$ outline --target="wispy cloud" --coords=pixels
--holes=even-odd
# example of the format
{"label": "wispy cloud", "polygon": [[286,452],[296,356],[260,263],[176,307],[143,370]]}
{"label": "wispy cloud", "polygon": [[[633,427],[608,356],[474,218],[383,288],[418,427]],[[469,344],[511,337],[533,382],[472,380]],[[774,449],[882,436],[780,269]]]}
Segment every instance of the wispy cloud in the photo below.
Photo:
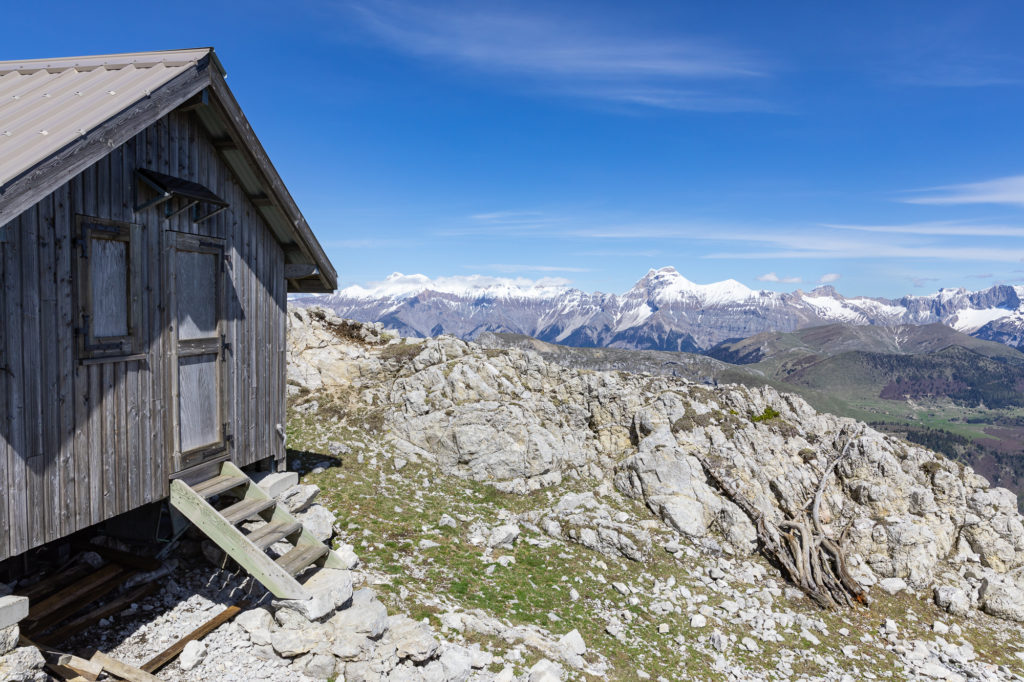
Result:
{"label": "wispy cloud", "polygon": [[592,268],[587,268],[567,266],[538,265],[516,264],[485,264],[483,265],[464,265],[463,268],[474,270],[487,270],[505,273],[530,272],[567,272],[576,273],[591,272]]}
{"label": "wispy cloud", "polygon": [[405,240],[382,238],[366,238],[362,239],[353,239],[331,240],[323,243],[324,248],[351,249],[365,249],[394,248],[403,246],[407,247],[411,245],[409,240]]}
{"label": "wispy cloud", "polygon": [[769,272],[756,277],[756,279],[763,282],[784,283],[798,283],[802,282],[802,278],[798,276],[784,277],[780,277],[774,272]]}
{"label": "wispy cloud", "polygon": [[1002,204],[1024,206],[1024,175],[997,178],[980,182],[941,186],[923,190],[924,195],[902,199],[903,203],[940,205],[985,204]]}
{"label": "wispy cloud", "polygon": [[995,275],[992,273],[984,273],[980,274],[974,274],[966,275],[967,278],[974,279],[992,279]]}
{"label": "wispy cloud", "polygon": [[828,273],[821,276],[818,280],[818,284],[826,284],[833,283],[841,279],[841,275],[837,273]]}
{"label": "wispy cloud", "polygon": [[915,288],[921,288],[926,286],[931,283],[941,281],[936,277],[913,277],[911,279],[912,283]]}
{"label": "wispy cloud", "polygon": [[1024,227],[1018,226],[986,224],[982,223],[958,221],[934,221],[903,224],[877,225],[823,223],[822,226],[834,229],[879,233],[900,234],[910,234],[940,236],[963,236],[1024,237]]}
{"label": "wispy cloud", "polygon": [[772,251],[726,252],[710,253],[702,257],[710,259],[853,259],[928,259],[970,261],[1017,262],[1024,256],[1024,250],[1012,250],[993,248],[908,246],[871,244],[849,249],[813,248]]}
{"label": "wispy cloud", "polygon": [[662,255],[662,252],[657,250],[630,250],[626,251],[620,250],[590,250],[575,253],[574,255],[589,257],[638,257],[651,258]]}
{"label": "wispy cloud", "polygon": [[702,39],[674,36],[667,40],[647,35],[625,36],[623,31],[610,32],[589,26],[582,17],[567,21],[562,17],[507,10],[491,4],[472,3],[448,5],[418,3],[407,0],[369,2],[346,5],[367,31],[394,49],[424,57],[442,60],[486,72],[530,78],[560,93],[666,109],[709,111],[731,111],[767,108],[764,103],[748,96],[739,97],[728,86],[767,75],[766,60],[749,52]]}

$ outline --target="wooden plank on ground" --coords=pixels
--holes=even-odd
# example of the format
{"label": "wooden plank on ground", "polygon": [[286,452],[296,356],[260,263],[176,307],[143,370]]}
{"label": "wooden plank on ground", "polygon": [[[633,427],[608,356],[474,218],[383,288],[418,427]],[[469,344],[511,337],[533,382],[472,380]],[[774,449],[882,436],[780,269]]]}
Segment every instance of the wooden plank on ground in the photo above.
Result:
{"label": "wooden plank on ground", "polygon": [[98,663],[80,658],[70,654],[62,654],[57,661],[59,665],[72,671],[82,678],[92,681],[97,680],[103,671],[102,665]]}
{"label": "wooden plank on ground", "polygon": [[44,616],[89,594],[94,589],[111,578],[124,572],[125,568],[115,564],[107,564],[91,574],[79,580],[44,600],[31,607],[27,621],[31,623],[39,620]]}
{"label": "wooden plank on ground", "polygon": [[120,612],[130,604],[147,596],[159,588],[156,583],[150,582],[137,587],[127,593],[96,609],[74,620],[67,623],[57,630],[41,638],[48,643],[60,643],[104,618]]}
{"label": "wooden plank on ground", "polygon": [[143,665],[141,669],[149,673],[154,673],[177,657],[189,642],[199,640],[233,618],[240,612],[249,606],[248,602],[242,601],[225,609],[213,618],[202,625],[191,633],[181,639]]}
{"label": "wooden plank on ground", "polygon": [[90,660],[101,664],[104,670],[129,682],[161,682],[158,678],[144,671],[129,665],[97,650],[92,655]]}
{"label": "wooden plank on ground", "polygon": [[137,572],[131,571],[127,573],[120,573],[112,576],[92,589],[81,599],[77,599],[51,611],[40,615],[39,619],[32,624],[31,628],[34,633],[40,633],[71,617],[93,603],[101,599],[117,589]]}
{"label": "wooden plank on ground", "polygon": [[35,602],[67,586],[92,572],[94,568],[87,564],[81,563],[55,573],[26,588],[17,590],[18,595],[28,597],[31,602]]}
{"label": "wooden plank on ground", "polygon": [[88,682],[93,682],[99,678],[103,671],[102,665],[40,645],[24,635],[19,636],[19,645],[33,647],[40,651],[46,662],[46,667],[60,678],[72,682],[80,682],[84,680]]}

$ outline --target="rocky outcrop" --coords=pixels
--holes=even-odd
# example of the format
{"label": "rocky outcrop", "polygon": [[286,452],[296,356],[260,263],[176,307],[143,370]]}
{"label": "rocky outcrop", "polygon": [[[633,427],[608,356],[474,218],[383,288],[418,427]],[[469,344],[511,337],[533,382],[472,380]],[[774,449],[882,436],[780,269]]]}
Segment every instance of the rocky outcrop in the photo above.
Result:
{"label": "rocky outcrop", "polygon": [[[728,468],[756,507],[771,520],[783,521],[807,507],[824,469],[856,422],[817,412],[801,399],[769,388],[699,387],[677,378],[573,370],[547,363],[531,351],[486,349],[449,337],[420,340],[389,339],[376,327],[369,342],[336,332],[345,323],[325,309],[293,309],[290,313],[290,391],[298,402],[335,398],[349,414],[361,414],[394,444],[400,462],[421,459],[434,462],[446,473],[489,483],[505,491],[527,493],[567,480],[591,481],[594,487],[609,479],[622,494],[644,502],[667,526],[714,551],[745,555],[756,550],[756,532],[749,518],[707,479],[695,454],[712,454]],[[994,487],[973,471],[932,452],[865,427],[826,485],[820,514],[827,534],[844,538],[851,571],[866,586],[885,578],[899,578],[913,591],[937,586],[961,591],[971,603],[1001,617],[1014,618],[997,583],[1016,590],[1024,559],[1024,530],[1013,493]],[[549,511],[526,518],[549,535],[640,561],[649,548],[643,539],[616,525],[613,513],[585,497],[564,500]],[[963,609],[963,600],[943,592],[950,609]],[[935,584],[939,574],[956,575],[955,583]]]}

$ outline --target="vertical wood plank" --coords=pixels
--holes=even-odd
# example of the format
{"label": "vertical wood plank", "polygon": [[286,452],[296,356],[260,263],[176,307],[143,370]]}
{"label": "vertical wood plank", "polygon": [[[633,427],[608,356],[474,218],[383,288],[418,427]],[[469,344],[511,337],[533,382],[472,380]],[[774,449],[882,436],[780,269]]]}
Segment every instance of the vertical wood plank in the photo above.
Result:
{"label": "vertical wood plank", "polygon": [[[14,290],[14,282],[9,280],[11,275],[7,267],[8,259],[8,245],[0,241],[0,282],[0,338],[0,421],[0,488],[6,491],[11,491],[11,483],[8,476],[11,465],[11,459],[14,455],[10,443],[14,423],[8,411],[8,398],[10,390],[11,365],[14,360],[10,350],[10,327],[7,313],[8,303],[7,298],[8,292]],[[9,493],[0,498],[0,561],[11,556],[11,517],[9,509],[11,498]],[[19,220],[16,219],[9,224],[8,229],[15,231],[19,230]]]}
{"label": "vertical wood plank", "polygon": [[56,328],[57,352],[54,356],[58,367],[58,389],[56,395],[59,404],[60,442],[58,458],[59,479],[62,490],[62,504],[60,512],[62,534],[68,534],[81,528],[76,517],[77,496],[78,490],[75,471],[75,449],[77,428],[75,420],[74,367],[74,351],[75,345],[72,288],[72,251],[71,234],[73,219],[70,203],[70,185],[66,185],[55,191],[55,239],[57,271],[57,291]]}
{"label": "vertical wood plank", "polygon": [[[75,355],[73,370],[73,391],[75,429],[74,446],[75,495],[76,499],[75,516],[75,528],[84,528],[92,523],[91,499],[90,435],[89,431],[91,407],[91,401],[89,381],[90,377],[88,369],[77,362],[77,337],[73,336],[72,351]],[[82,174],[70,182],[71,211],[73,215],[84,214],[86,210],[84,195],[84,178],[86,174]],[[73,259],[77,260],[81,252],[74,242],[77,237],[77,226],[74,217],[69,227],[73,232],[73,238],[69,250]],[[73,302],[72,313],[75,327],[79,326],[81,322],[77,308]],[[74,281],[70,293],[74,300]]]}
{"label": "vertical wood plank", "polygon": [[8,384],[8,416],[10,453],[8,479],[9,485],[10,555],[17,555],[29,548],[27,503],[25,409],[23,356],[22,293],[24,279],[22,273],[22,236],[27,221],[34,220],[34,212],[30,210],[24,213],[16,224],[5,247],[4,271],[8,278],[7,301],[5,327],[8,334],[10,363],[7,370]]}
{"label": "vertical wood plank", "polygon": [[23,330],[22,351],[25,404],[25,422],[26,440],[24,453],[27,500],[28,546],[37,546],[45,541],[45,475],[46,461],[42,439],[42,380],[40,342],[40,307],[39,232],[40,214],[38,205],[31,209],[21,231],[22,259],[22,315],[21,322]]}
{"label": "vertical wood plank", "polygon": [[41,448],[39,456],[43,458],[38,470],[39,480],[37,489],[32,492],[38,496],[29,503],[42,508],[43,522],[43,541],[47,542],[62,536],[60,513],[63,505],[59,463],[60,410],[58,382],[59,378],[59,333],[57,323],[57,295],[55,211],[54,198],[50,195],[38,203],[39,217],[37,241],[39,252],[39,334],[36,343],[40,350],[40,410],[37,417],[41,430]]}

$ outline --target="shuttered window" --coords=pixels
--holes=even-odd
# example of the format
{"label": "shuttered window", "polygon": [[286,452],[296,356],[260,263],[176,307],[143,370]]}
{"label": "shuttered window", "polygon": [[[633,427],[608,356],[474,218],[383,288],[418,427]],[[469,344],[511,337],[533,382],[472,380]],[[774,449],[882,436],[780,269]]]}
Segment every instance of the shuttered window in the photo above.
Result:
{"label": "shuttered window", "polygon": [[80,217],[78,227],[78,266],[76,270],[79,314],[79,351],[82,358],[118,358],[138,352],[136,325],[139,318],[138,303],[139,294],[136,252],[140,246],[136,235],[141,228],[130,224]]}

